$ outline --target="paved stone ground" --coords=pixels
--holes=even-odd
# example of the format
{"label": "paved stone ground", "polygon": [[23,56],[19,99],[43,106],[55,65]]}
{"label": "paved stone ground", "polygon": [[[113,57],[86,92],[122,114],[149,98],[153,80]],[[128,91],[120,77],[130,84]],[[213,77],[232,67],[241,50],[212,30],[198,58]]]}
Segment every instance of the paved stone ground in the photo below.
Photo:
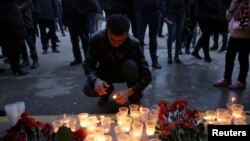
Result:
{"label": "paved stone ground", "polygon": [[[96,103],[97,103],[98,98],[90,98],[85,96],[82,92],[82,87],[86,78],[83,73],[82,67],[81,65],[72,67],[69,65],[73,58],[68,32],[67,33],[66,37],[61,37],[59,33],[58,34],[61,41],[59,49],[62,53],[52,53],[50,49],[48,54],[42,55],[41,44],[39,38],[37,41],[37,48],[39,56],[40,67],[34,70],[27,68],[24,69],[30,72],[28,75],[20,77],[15,77],[9,69],[9,65],[3,63],[0,59],[0,67],[6,68],[7,72],[0,74],[0,109],[3,109],[6,104],[18,101],[25,101],[27,111],[34,115],[44,115],[68,113],[71,114],[77,114],[83,112],[96,113],[113,113],[117,112],[118,105],[111,100],[108,106],[99,108]],[[246,110],[250,110],[250,86],[248,82],[247,89],[241,92],[237,92],[226,89],[214,88],[212,85],[217,79],[222,77],[224,69],[224,63],[225,53],[218,53],[214,51],[210,51],[213,61],[212,63],[207,63],[202,60],[198,60],[190,55],[181,55],[182,64],[167,64],[166,40],[163,38],[159,38],[159,51],[158,49],[159,61],[162,66],[162,70],[154,70],[151,68],[153,77],[152,83],[144,90],[144,96],[142,100],[145,106],[150,106],[155,104],[161,99],[172,101],[176,99],[187,99],[191,108],[196,108],[201,111],[204,111],[210,109],[214,110],[219,107],[225,107],[226,103],[233,97],[236,97],[236,102],[244,105]],[[233,78],[236,79],[238,72],[238,62],[236,62]],[[126,88],[125,84],[116,84],[116,91],[121,89]],[[145,53],[146,57],[151,67],[151,63],[147,47],[146,46]],[[146,34],[145,43],[148,44],[148,38]],[[246,81],[250,82],[250,76]],[[166,26],[164,29],[164,33],[166,33]],[[202,50],[199,54],[203,56]]]}

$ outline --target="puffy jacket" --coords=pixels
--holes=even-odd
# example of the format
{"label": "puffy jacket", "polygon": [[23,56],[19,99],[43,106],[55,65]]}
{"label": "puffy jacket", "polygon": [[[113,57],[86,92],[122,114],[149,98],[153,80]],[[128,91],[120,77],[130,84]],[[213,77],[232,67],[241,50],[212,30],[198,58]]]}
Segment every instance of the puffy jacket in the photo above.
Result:
{"label": "puffy jacket", "polygon": [[114,53],[114,49],[109,42],[106,31],[100,31],[96,33],[95,33],[91,36],[89,44],[89,48],[87,56],[83,64],[83,68],[86,76],[92,82],[97,78],[97,74],[101,72],[107,72],[112,75],[112,72],[115,72],[119,66],[121,66],[122,62],[126,60],[126,59],[130,59],[134,60],[137,64],[139,69],[140,74],[140,80],[133,86],[132,87],[135,92],[136,93],[140,93],[151,81],[152,80],[151,75],[148,64],[143,54],[143,53],[142,49],[138,40],[132,37],[128,37],[124,43],[118,48],[115,49],[122,49],[122,51],[117,52],[116,50]]}
{"label": "puffy jacket", "polygon": [[235,19],[234,15],[235,15],[239,7],[239,0],[232,0],[232,2],[229,9],[227,10],[226,15],[228,20],[230,21],[229,26],[229,30],[230,36],[234,37],[235,38],[250,38],[250,0],[248,0],[248,18],[249,20],[247,26],[245,26],[242,30],[242,27],[240,25],[240,21],[236,20]]}

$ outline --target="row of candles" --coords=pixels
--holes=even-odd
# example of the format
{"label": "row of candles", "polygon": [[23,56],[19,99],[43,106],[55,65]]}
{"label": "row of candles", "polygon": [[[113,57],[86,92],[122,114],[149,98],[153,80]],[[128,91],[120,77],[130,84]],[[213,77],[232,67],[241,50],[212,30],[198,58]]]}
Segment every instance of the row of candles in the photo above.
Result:
{"label": "row of candles", "polygon": [[231,102],[227,103],[227,109],[223,108],[219,108],[215,110],[217,111],[210,110],[206,111],[205,114],[204,119],[205,119],[207,124],[225,125],[231,125],[232,123],[235,125],[245,125],[247,124],[246,120],[246,116],[244,112],[244,107],[243,105],[234,103],[235,99],[236,98],[232,98]]}
{"label": "row of candles", "polygon": [[[155,139],[155,130],[158,118],[159,106],[155,105],[149,108],[145,107],[140,107],[136,104],[132,104],[127,107],[120,107],[118,112],[115,115],[117,123],[116,121],[114,128],[115,134],[118,141],[141,141],[143,136],[143,132],[145,132],[147,136],[152,139],[149,141],[160,141],[159,139]],[[52,124],[55,132],[57,132],[60,127],[64,125],[74,131],[78,128],[86,128],[87,134],[86,141],[112,141],[112,137],[110,134],[111,128],[111,124],[114,122],[111,117],[105,116],[103,115],[98,117],[92,115],[92,116],[87,113],[81,113],[76,117],[69,117],[65,115],[61,118],[53,121]],[[79,120],[79,124],[77,124],[78,122]]]}

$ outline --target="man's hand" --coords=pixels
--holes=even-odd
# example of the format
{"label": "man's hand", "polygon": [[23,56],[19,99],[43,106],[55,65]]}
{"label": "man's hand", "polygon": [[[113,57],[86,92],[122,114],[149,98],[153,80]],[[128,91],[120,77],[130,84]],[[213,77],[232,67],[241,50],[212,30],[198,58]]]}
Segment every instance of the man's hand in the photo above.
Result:
{"label": "man's hand", "polygon": [[129,89],[117,92],[115,95],[116,95],[116,98],[114,100],[119,104],[123,104],[127,102],[128,101],[128,97],[134,94],[134,93],[133,89],[129,88]]}
{"label": "man's hand", "polygon": [[94,84],[95,88],[94,88],[96,93],[100,96],[106,95],[108,93],[106,91],[110,85],[106,84],[108,83],[100,79],[96,79]]}

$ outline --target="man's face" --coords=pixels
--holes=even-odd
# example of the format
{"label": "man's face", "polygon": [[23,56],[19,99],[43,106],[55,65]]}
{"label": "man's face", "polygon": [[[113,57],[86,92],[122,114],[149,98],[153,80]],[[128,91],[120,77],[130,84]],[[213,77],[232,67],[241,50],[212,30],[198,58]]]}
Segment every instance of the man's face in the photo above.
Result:
{"label": "man's face", "polygon": [[126,33],[128,32],[122,33],[124,34],[118,35],[118,36],[113,34],[112,32],[108,31],[107,34],[108,34],[108,38],[110,43],[113,47],[119,47],[122,43],[123,45],[123,43],[126,39],[128,34]]}

